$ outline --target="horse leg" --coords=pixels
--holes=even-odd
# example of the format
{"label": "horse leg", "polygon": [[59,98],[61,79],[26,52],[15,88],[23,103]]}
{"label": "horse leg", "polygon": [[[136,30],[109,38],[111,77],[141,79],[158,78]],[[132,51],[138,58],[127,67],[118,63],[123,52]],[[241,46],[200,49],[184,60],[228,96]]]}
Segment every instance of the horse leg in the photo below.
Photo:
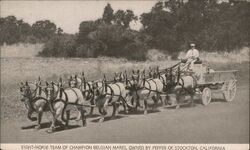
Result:
{"label": "horse leg", "polygon": [[115,113],[118,114],[119,113],[119,109],[120,103],[115,103],[116,108],[117,108]]}
{"label": "horse leg", "polygon": [[103,106],[99,105],[98,104],[98,109],[101,116],[100,115],[99,123],[104,121],[103,112],[104,114]]}
{"label": "horse leg", "polygon": [[147,98],[144,98],[144,114],[145,116],[148,112],[147,111]]}
{"label": "horse leg", "polygon": [[160,99],[162,102],[161,97],[159,93],[157,93],[156,98],[156,109],[159,101]]}
{"label": "horse leg", "polygon": [[165,106],[166,104],[166,100],[165,99],[161,99],[163,98],[159,95],[159,99],[160,101],[162,106]]}
{"label": "horse leg", "polygon": [[194,94],[191,94],[191,107],[194,107]]}
{"label": "horse leg", "polygon": [[94,103],[94,99],[92,100],[90,100],[91,105],[92,105],[90,109],[89,116],[92,116],[93,114],[94,107],[92,106],[96,103]]}
{"label": "horse leg", "polygon": [[140,97],[138,96],[136,96],[136,104],[135,108],[136,110],[139,106],[140,108]]}
{"label": "horse leg", "polygon": [[125,101],[122,101],[124,110],[125,113],[128,114],[129,110],[128,106]]}
{"label": "horse leg", "polygon": [[98,109],[101,110],[102,110],[102,111],[99,121],[100,123],[104,121],[105,115],[107,114],[108,100],[105,100],[105,101],[102,108]]}
{"label": "horse leg", "polygon": [[86,116],[85,115],[85,111],[83,110],[81,111],[82,115],[82,123],[83,127],[87,126]]}
{"label": "horse leg", "polygon": [[69,122],[70,118],[70,110],[66,110],[66,118],[65,127],[63,128],[68,129]]}
{"label": "horse leg", "polygon": [[32,113],[35,111],[31,110],[28,110],[27,118],[31,121],[36,121],[37,119],[38,118],[33,118],[32,115]]}
{"label": "horse leg", "polygon": [[180,89],[176,91],[175,94],[176,105],[175,108],[176,109],[180,108],[181,103],[183,103],[182,97],[183,95],[182,96],[183,92],[181,91],[185,89]]}
{"label": "horse leg", "polygon": [[42,118],[43,110],[39,110],[37,114],[37,126],[35,126],[35,129],[38,130],[41,128],[41,120]]}
{"label": "horse leg", "polygon": [[81,107],[79,108],[81,113],[81,118],[83,127],[85,127],[87,125],[85,113],[86,112],[83,106],[79,106]]}
{"label": "horse leg", "polygon": [[56,121],[55,114],[51,112],[51,117],[52,119],[50,128],[46,131],[49,133],[50,133],[54,132],[55,128],[55,123]]}
{"label": "horse leg", "polygon": [[80,110],[78,106],[77,109],[78,114],[75,120],[78,121],[82,120],[81,119],[81,108]]}
{"label": "horse leg", "polygon": [[154,95],[152,98],[154,102],[153,110],[156,110],[157,108],[157,107],[160,97],[159,93],[157,93],[155,97]]}
{"label": "horse leg", "polygon": [[180,96],[177,92],[176,97],[176,104],[175,109],[179,109],[180,107]]}
{"label": "horse leg", "polygon": [[[62,127],[65,125],[61,122],[65,122],[66,124],[67,120],[67,117],[65,121],[63,118],[63,117],[66,107],[65,109],[66,105],[63,103],[59,103],[59,104],[56,110],[55,115],[55,124],[57,124],[61,127]],[[60,117],[61,115],[61,119]]]}
{"label": "horse leg", "polygon": [[114,119],[116,114],[117,107],[116,103],[112,103],[113,109],[113,110],[112,114],[111,119]]}
{"label": "horse leg", "polygon": [[154,96],[153,95],[152,99],[154,102],[153,108],[151,109],[155,110],[156,108],[157,102],[157,98]]}

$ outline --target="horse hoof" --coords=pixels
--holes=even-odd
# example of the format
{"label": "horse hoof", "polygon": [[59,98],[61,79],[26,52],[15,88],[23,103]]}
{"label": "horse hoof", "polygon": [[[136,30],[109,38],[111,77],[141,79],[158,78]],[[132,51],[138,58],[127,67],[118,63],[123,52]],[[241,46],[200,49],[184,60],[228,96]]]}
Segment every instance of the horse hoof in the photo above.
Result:
{"label": "horse hoof", "polygon": [[144,115],[147,115],[147,111],[144,111]]}
{"label": "horse hoof", "polygon": [[48,133],[53,133],[54,131],[54,129],[49,129],[45,131]]}
{"label": "horse hoof", "polygon": [[104,118],[100,118],[99,121],[99,123],[102,123],[104,120]]}
{"label": "horse hoof", "polygon": [[39,125],[37,126],[35,126],[35,130],[37,130],[41,129],[41,126]]}
{"label": "horse hoof", "polygon": [[28,119],[31,121],[37,121],[37,118],[36,117],[32,117]]}
{"label": "horse hoof", "polygon": [[87,125],[86,121],[84,124],[83,122],[83,127],[86,127]]}
{"label": "horse hoof", "polygon": [[180,105],[178,105],[174,108],[177,109],[181,108],[180,107]]}

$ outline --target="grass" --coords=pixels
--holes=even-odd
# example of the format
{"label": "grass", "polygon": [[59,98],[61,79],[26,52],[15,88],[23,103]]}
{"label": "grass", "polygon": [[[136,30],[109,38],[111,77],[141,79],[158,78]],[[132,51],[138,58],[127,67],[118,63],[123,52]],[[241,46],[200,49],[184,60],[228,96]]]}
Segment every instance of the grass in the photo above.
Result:
{"label": "grass", "polygon": [[[149,66],[153,67],[158,66],[161,68],[165,68],[174,65],[178,61],[168,60],[158,60],[142,62],[128,61],[124,59],[106,58],[106,57],[94,59],[83,59],[77,58],[71,59],[57,58],[23,57],[2,57],[1,60],[1,118],[2,120],[18,118],[26,118],[26,110],[23,104],[18,98],[19,95],[18,90],[20,82],[26,81],[32,81],[37,80],[39,75],[43,81],[57,81],[60,75],[65,82],[70,75],[78,74],[84,71],[87,80],[94,80],[102,78],[105,73],[108,81],[113,79],[114,72],[118,72],[126,70],[130,73],[132,69],[148,69]],[[240,84],[242,83],[249,84],[249,58],[245,61],[237,61],[239,60],[243,60],[243,58],[231,61],[227,61],[228,58],[222,57],[226,60],[218,59],[214,59],[208,60],[206,59],[215,70],[229,70],[234,69],[239,70],[239,76]],[[234,57],[243,57],[242,54],[238,55]],[[248,58],[249,56],[249,50],[248,52]],[[217,57],[221,56],[217,54]],[[233,56],[233,54],[228,54]]]}
{"label": "grass", "polygon": [[34,57],[39,53],[37,52],[42,51],[43,45],[44,44],[23,44],[19,43],[21,44],[5,45],[1,46],[1,57]]}

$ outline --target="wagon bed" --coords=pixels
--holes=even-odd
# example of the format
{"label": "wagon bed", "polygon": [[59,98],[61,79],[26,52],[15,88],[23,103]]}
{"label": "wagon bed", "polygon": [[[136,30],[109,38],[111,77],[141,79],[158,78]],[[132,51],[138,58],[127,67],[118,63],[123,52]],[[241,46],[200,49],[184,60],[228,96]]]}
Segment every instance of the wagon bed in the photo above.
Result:
{"label": "wagon bed", "polygon": [[204,73],[200,76],[202,76],[197,82],[198,85],[204,85],[211,84],[224,83],[229,81],[230,80],[236,80],[236,76],[238,71],[236,70],[229,70],[227,71],[217,71],[206,73]]}

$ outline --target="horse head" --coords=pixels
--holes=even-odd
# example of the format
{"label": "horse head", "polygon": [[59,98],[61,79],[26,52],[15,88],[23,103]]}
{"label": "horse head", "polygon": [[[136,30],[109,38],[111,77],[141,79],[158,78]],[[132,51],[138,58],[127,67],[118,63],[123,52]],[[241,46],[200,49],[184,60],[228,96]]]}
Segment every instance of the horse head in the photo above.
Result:
{"label": "horse head", "polygon": [[114,80],[114,82],[123,82],[125,79],[125,77],[123,73],[121,71],[119,74],[115,73]]}
{"label": "horse head", "polygon": [[30,100],[32,97],[32,92],[30,87],[27,81],[26,80],[25,85],[22,81],[20,84],[20,89],[21,97],[21,101],[23,101],[23,102],[27,100]]}
{"label": "horse head", "polygon": [[92,90],[95,96],[99,96],[101,92],[100,93],[102,86],[103,82],[99,81],[94,81],[92,84]]}
{"label": "horse head", "polygon": [[145,69],[140,75],[140,71],[138,69],[136,73],[133,69],[132,74],[133,72],[132,76],[132,80],[131,83],[134,88],[140,88],[142,84],[143,80],[145,76]]}
{"label": "horse head", "polygon": [[75,77],[70,76],[69,81],[68,79],[69,87],[70,87],[72,88],[77,87],[78,83],[78,79],[80,83],[81,81],[81,79],[76,76],[78,75],[73,76]]}
{"label": "horse head", "polygon": [[46,85],[45,90],[47,97],[48,100],[52,100],[55,99],[59,90],[59,86],[57,85],[55,84],[57,83],[52,82],[49,84],[46,80]]}
{"label": "horse head", "polygon": [[153,78],[153,70],[150,66],[149,69],[149,70],[148,74],[150,78]]}

